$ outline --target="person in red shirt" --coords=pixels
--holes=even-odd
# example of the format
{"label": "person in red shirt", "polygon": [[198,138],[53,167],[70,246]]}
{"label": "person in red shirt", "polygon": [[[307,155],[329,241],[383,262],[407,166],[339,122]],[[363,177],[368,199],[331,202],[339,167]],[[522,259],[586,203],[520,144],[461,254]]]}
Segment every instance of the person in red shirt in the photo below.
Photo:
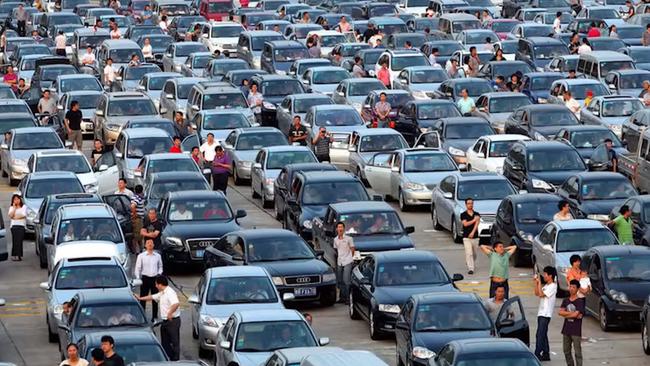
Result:
{"label": "person in red shirt", "polygon": [[390,75],[388,68],[388,64],[385,62],[381,64],[381,67],[377,73],[377,79],[381,81],[387,88],[391,88]]}
{"label": "person in red shirt", "polygon": [[594,38],[602,36],[599,29],[594,22],[592,22],[590,26],[590,28],[587,34],[588,39],[589,38]]}
{"label": "person in red shirt", "polygon": [[178,136],[174,136],[173,139],[173,145],[170,149],[169,152],[172,153],[182,153],[181,146],[181,138]]}

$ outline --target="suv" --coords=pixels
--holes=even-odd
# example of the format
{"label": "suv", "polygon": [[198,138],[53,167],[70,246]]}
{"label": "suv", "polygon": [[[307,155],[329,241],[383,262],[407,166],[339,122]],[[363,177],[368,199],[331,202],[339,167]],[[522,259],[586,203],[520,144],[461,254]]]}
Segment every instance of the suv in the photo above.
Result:
{"label": "suv", "polygon": [[158,112],[153,101],[147,96],[138,92],[113,92],[104,94],[100,97],[95,114],[94,119],[95,137],[103,140],[105,145],[113,145],[116,141],[124,124],[135,116],[142,117],[158,117]]}
{"label": "suv", "polygon": [[376,76],[383,63],[387,63],[390,76],[391,85],[393,84],[393,80],[396,79],[400,71],[406,67],[419,66],[430,66],[429,62],[426,56],[420,51],[415,49],[411,50],[402,49],[400,50],[386,50],[378,59],[374,71]]}
{"label": "suv", "polygon": [[261,57],[262,51],[266,42],[271,41],[284,40],[285,38],[279,33],[272,31],[247,31],[240,34],[237,44],[237,56],[242,59],[248,62],[251,67],[257,69],[261,69]]}
{"label": "suv", "polygon": [[269,41],[264,44],[261,57],[261,69],[271,74],[275,74],[286,75],[288,72],[292,64],[297,60],[311,57],[310,56],[305,45],[297,41],[285,40]]}
{"label": "suv", "polygon": [[264,96],[264,102],[262,106],[261,121],[262,126],[277,126],[276,115],[276,109],[282,102],[285,97],[289,95],[306,93],[306,89],[302,83],[294,78],[284,75],[263,74],[254,76],[250,79],[251,85],[256,84],[260,93]]}
{"label": "suv", "polygon": [[[237,57],[237,44],[240,33],[245,31],[241,24],[233,22],[221,21],[223,22],[211,22],[204,24],[201,33],[201,41],[208,49],[212,53],[217,50],[224,51],[229,51],[231,57]],[[208,7],[215,3],[206,3]]]}
{"label": "suv", "polygon": [[192,121],[197,113],[203,110],[222,108],[239,110],[244,112],[251,123],[255,123],[255,117],[249,106],[245,96],[240,89],[224,84],[216,84],[212,82],[197,82],[191,89],[188,95],[185,114],[186,120]]}
{"label": "suv", "polygon": [[123,129],[116,140],[114,148],[114,153],[120,177],[127,179],[127,186],[134,187],[136,183],[135,169],[142,158],[150,154],[168,152],[172,145],[172,141],[168,133],[163,130],[156,128],[136,128],[134,129]]}
{"label": "suv", "polygon": [[568,48],[559,40],[546,37],[529,37],[520,39],[519,38],[518,49],[515,56],[515,60],[520,60],[525,62],[530,66],[537,71],[543,71],[543,69],[554,57],[569,54]]}
{"label": "suv", "polygon": [[145,60],[144,56],[140,47],[137,43],[131,40],[123,39],[111,39],[103,41],[101,45],[98,48],[96,56],[98,66],[98,70],[103,70],[106,65],[106,60],[110,57],[113,61],[113,68],[117,69],[128,64],[133,54],[138,56],[140,60]]}

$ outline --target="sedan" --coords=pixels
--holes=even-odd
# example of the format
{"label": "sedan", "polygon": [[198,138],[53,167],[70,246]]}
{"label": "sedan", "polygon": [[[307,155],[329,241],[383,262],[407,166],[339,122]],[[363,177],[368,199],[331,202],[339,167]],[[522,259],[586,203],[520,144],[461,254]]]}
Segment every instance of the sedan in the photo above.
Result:
{"label": "sedan", "polygon": [[[632,222],[632,229],[634,244],[649,247],[650,245],[650,196],[646,195],[640,195],[638,196],[630,197],[621,204],[626,205],[632,210],[631,218]],[[615,207],[610,214],[611,218],[618,216],[620,207]]]}
{"label": "sedan", "polygon": [[191,171],[179,172],[170,171],[151,174],[149,178],[145,183],[144,191],[145,205],[148,208],[158,208],[161,200],[166,197],[168,193],[172,192],[191,191],[199,190],[212,191],[212,188],[205,178],[202,173],[198,172],[189,172]]}
{"label": "sedan", "polygon": [[502,134],[503,135],[488,135],[480,137],[466,152],[467,160],[467,170],[470,171],[503,173],[503,164],[507,155],[515,142],[530,140],[527,136]]}
{"label": "sedan", "polygon": [[[431,99],[418,99],[407,102],[400,110],[397,117],[397,123],[402,124],[410,123],[417,125],[416,130],[422,133],[426,133],[430,128],[434,127],[438,119],[453,117],[460,117],[462,116],[456,104],[449,100]],[[417,146],[414,140],[412,146]]]}
{"label": "sedan", "polygon": [[214,57],[212,53],[208,52],[196,52],[191,54],[190,54],[185,62],[181,67],[181,73],[186,77],[204,77],[204,71],[209,63]]}
{"label": "sedan", "polygon": [[486,40],[490,39],[491,42],[495,42],[501,38],[493,31],[489,29],[468,29],[462,31],[456,35],[456,40],[464,46],[468,50],[472,47],[480,48],[486,44]]}
{"label": "sedan", "polygon": [[89,193],[111,194],[115,188],[115,182],[110,186],[104,186],[100,187],[97,179],[85,155],[81,151],[65,149],[66,150],[50,150],[38,151],[31,156],[28,161],[28,168],[30,172],[55,171],[69,171],[75,174],[84,187],[84,190]]}
{"label": "sedan", "polygon": [[275,218],[278,220],[282,220],[284,212],[287,206],[287,202],[294,193],[291,187],[293,180],[297,173],[301,172],[316,171],[332,171],[337,169],[334,165],[326,163],[306,163],[302,164],[289,164],[284,166],[281,170],[278,176],[273,182],[274,190],[274,208]]}
{"label": "sedan", "polygon": [[471,115],[486,118],[495,130],[500,133],[504,132],[506,121],[514,111],[520,107],[526,106],[531,104],[530,98],[524,94],[516,92],[494,92],[481,95],[476,101],[476,109]]}
{"label": "sedan", "polygon": [[576,117],[568,108],[563,105],[558,105],[539,104],[521,107],[515,110],[506,121],[504,129],[506,134],[516,134],[525,135],[535,140],[542,140],[552,139],[559,131],[562,127],[578,125],[579,123]]}
{"label": "sedan", "polygon": [[190,54],[196,52],[208,52],[208,50],[201,42],[189,42],[186,41],[182,42],[173,43],[169,45],[162,58],[163,71],[168,72],[181,72],[182,65]]}
{"label": "sedan", "polygon": [[[460,366],[468,363],[487,364],[493,364],[497,365],[504,364],[535,366],[541,366],[540,362],[527,345],[517,339],[493,338],[471,339],[461,339],[453,341],[443,347],[440,351],[440,353],[429,360],[429,365],[434,366]],[[512,322],[508,319],[511,315],[506,311],[501,310],[501,320],[497,325],[498,329],[509,327],[513,327]],[[516,305],[510,303],[506,309],[516,310]]]}
{"label": "sedan", "polygon": [[162,92],[164,84],[165,86],[166,81],[172,78],[179,78],[183,77],[180,73],[174,72],[153,72],[145,75],[140,81],[136,89],[136,90],[140,91],[148,96],[153,100],[155,104],[157,109],[160,110],[160,99]]}
{"label": "sedan", "polygon": [[300,117],[302,123],[306,124],[305,118],[307,113],[312,106],[335,104],[330,96],[325,95],[309,93],[304,94],[292,94],[284,98],[284,99],[277,108],[277,126],[287,137],[289,134],[289,130],[293,124],[293,120],[296,116]]}
{"label": "sedan", "polygon": [[617,154],[626,155],[630,152],[624,147],[624,143],[616,136],[614,132],[605,126],[595,125],[578,125],[562,128],[554,138],[554,139],[573,145],[581,156],[587,163],[591,170],[606,170],[606,167],[600,168],[599,162],[590,160],[598,147],[607,139],[611,140],[613,149]]}
{"label": "sedan", "polygon": [[224,141],[224,149],[229,158],[232,163],[232,173],[234,182],[237,186],[243,184],[245,179],[251,179],[252,170],[252,166],[259,150],[265,147],[288,145],[288,139],[278,130],[271,127],[256,127],[243,129],[239,128],[232,131]]}
{"label": "sedan", "polygon": [[411,93],[414,98],[429,100],[435,97],[436,91],[442,82],[449,79],[447,72],[441,68],[437,68],[430,66],[416,66],[404,68],[393,82],[393,88],[405,90]]}
{"label": "sedan", "polygon": [[465,165],[467,162],[466,151],[479,137],[487,135],[493,135],[497,133],[485,119],[478,117],[456,117],[452,118],[446,118],[438,120],[433,128],[433,130],[438,132],[442,143],[441,147],[451,155],[455,162],[459,165],[461,169],[466,169]]}
{"label": "sedan", "polygon": [[341,81],[352,77],[349,72],[341,67],[335,66],[317,66],[308,69],[302,76],[301,81],[306,85],[307,89],[311,92],[319,93],[331,96]]}

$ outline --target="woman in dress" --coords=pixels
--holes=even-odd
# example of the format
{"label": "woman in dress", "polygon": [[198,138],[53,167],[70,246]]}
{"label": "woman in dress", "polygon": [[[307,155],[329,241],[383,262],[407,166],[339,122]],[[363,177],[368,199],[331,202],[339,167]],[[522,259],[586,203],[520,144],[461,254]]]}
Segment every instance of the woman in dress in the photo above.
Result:
{"label": "woman in dress", "polygon": [[12,261],[21,261],[23,254],[23,242],[25,234],[26,220],[26,207],[20,195],[14,194],[11,201],[11,206],[8,212],[8,216],[10,217],[11,221],[12,247]]}

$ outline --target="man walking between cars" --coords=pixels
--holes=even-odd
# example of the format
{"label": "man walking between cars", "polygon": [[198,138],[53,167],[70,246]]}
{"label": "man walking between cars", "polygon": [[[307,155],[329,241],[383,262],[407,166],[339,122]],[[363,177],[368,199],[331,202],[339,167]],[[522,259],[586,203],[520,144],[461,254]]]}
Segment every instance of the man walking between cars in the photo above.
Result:
{"label": "man walking between cars", "polygon": [[177,294],[169,285],[167,277],[160,275],[155,278],[155,285],[159,292],[155,294],[142,297],[136,295],[137,299],[143,301],[155,301],[159,303],[160,317],[163,321],[160,331],[161,344],[166,353],[169,357],[171,361],[178,361],[180,357],[180,328],[181,324],[180,311],[180,303]]}
{"label": "man walking between cars", "polygon": [[631,209],[626,205],[622,205],[619,211],[619,215],[614,219],[607,222],[607,226],[611,227],[613,226],[620,244],[627,245],[634,245],[633,234],[633,223],[631,217]]}
{"label": "man walking between cars", "polygon": [[[569,291],[569,297],[564,299],[560,307],[559,313],[564,319],[563,327],[561,332],[563,336],[563,349],[567,366],[582,366],[581,332],[582,320],[585,310],[585,299],[578,297],[578,291],[580,287],[580,282],[574,279],[570,281],[568,289]],[[573,347],[575,354],[575,362],[571,352]]]}
{"label": "man walking between cars", "polygon": [[21,38],[26,36],[26,24],[28,16],[27,12],[24,7],[24,3],[20,3],[17,9],[16,10],[15,17],[17,21],[17,32]]}
{"label": "man walking between cars", "polygon": [[216,154],[214,158],[212,166],[212,170],[213,190],[219,190],[226,194],[228,184],[229,174],[231,166],[231,162],[228,156],[225,154],[221,145],[217,145],[216,149],[215,147]]}
{"label": "man walking between cars", "polygon": [[345,224],[339,221],[336,225],[336,236],[333,241],[333,245],[337,252],[337,263],[336,274],[339,291],[339,298],[338,302],[348,304],[349,300],[349,289],[352,266],[354,261],[353,258],[355,251],[355,249],[352,237],[345,235]]}
{"label": "man walking between cars", "polygon": [[140,252],[142,243],[141,242],[142,238],[141,231],[143,227],[143,220],[145,215],[145,211],[143,189],[143,185],[136,185],[134,189],[134,193],[131,197],[131,217],[132,221],[133,235],[132,252],[136,253]]}
{"label": "man walking between cars", "polygon": [[320,127],[319,132],[312,140],[312,144],[314,147],[314,151],[318,161],[321,162],[330,162],[330,157],[329,153],[330,143],[333,142],[333,138],[327,131],[325,127]]}
{"label": "man walking between cars", "polygon": [[473,201],[470,197],[465,200],[466,210],[460,216],[462,227],[462,233],[466,264],[468,269],[468,274],[473,275],[475,267],[476,253],[479,244],[478,233],[478,228],[480,221],[480,214],[473,209]]}
{"label": "man walking between cars", "polygon": [[495,297],[495,293],[497,286],[503,287],[505,291],[505,298],[509,298],[509,286],[508,282],[509,274],[509,259],[516,250],[518,248],[514,245],[505,248],[502,242],[495,242],[492,247],[485,245],[481,245],[480,248],[488,257],[490,261],[489,272],[490,279],[489,298]]}
{"label": "man walking between cars", "polygon": [[65,124],[68,134],[68,138],[72,143],[74,148],[80,151],[82,150],[83,137],[81,131],[82,113],[79,108],[79,102],[74,99],[71,103],[71,109],[66,113],[65,118]]}
{"label": "man walking between cars", "polygon": [[288,135],[290,144],[297,143],[301,146],[307,146],[307,138],[309,137],[308,132],[306,127],[301,124],[301,116],[297,115],[293,117],[293,124],[290,126]]}
{"label": "man walking between cars", "polygon": [[[154,251],[154,244],[153,240],[149,239],[145,242],[145,251],[141,253],[137,256],[134,272],[134,278],[143,280],[140,286],[140,296],[154,295],[154,294],[158,293],[155,283],[156,277],[163,273],[163,265],[161,255]],[[158,317],[158,304],[154,301],[152,304],[152,322]],[[142,306],[146,311],[146,301],[140,301]]]}
{"label": "man walking between cars", "polygon": [[536,335],[536,344],[534,353],[540,361],[550,361],[550,350],[548,338],[548,328],[552,315],[557,293],[557,286],[556,279],[557,273],[554,267],[548,266],[543,269],[542,276],[545,284],[543,286],[540,279],[536,274],[534,277],[535,284],[534,295],[540,298],[537,321],[538,325]]}

